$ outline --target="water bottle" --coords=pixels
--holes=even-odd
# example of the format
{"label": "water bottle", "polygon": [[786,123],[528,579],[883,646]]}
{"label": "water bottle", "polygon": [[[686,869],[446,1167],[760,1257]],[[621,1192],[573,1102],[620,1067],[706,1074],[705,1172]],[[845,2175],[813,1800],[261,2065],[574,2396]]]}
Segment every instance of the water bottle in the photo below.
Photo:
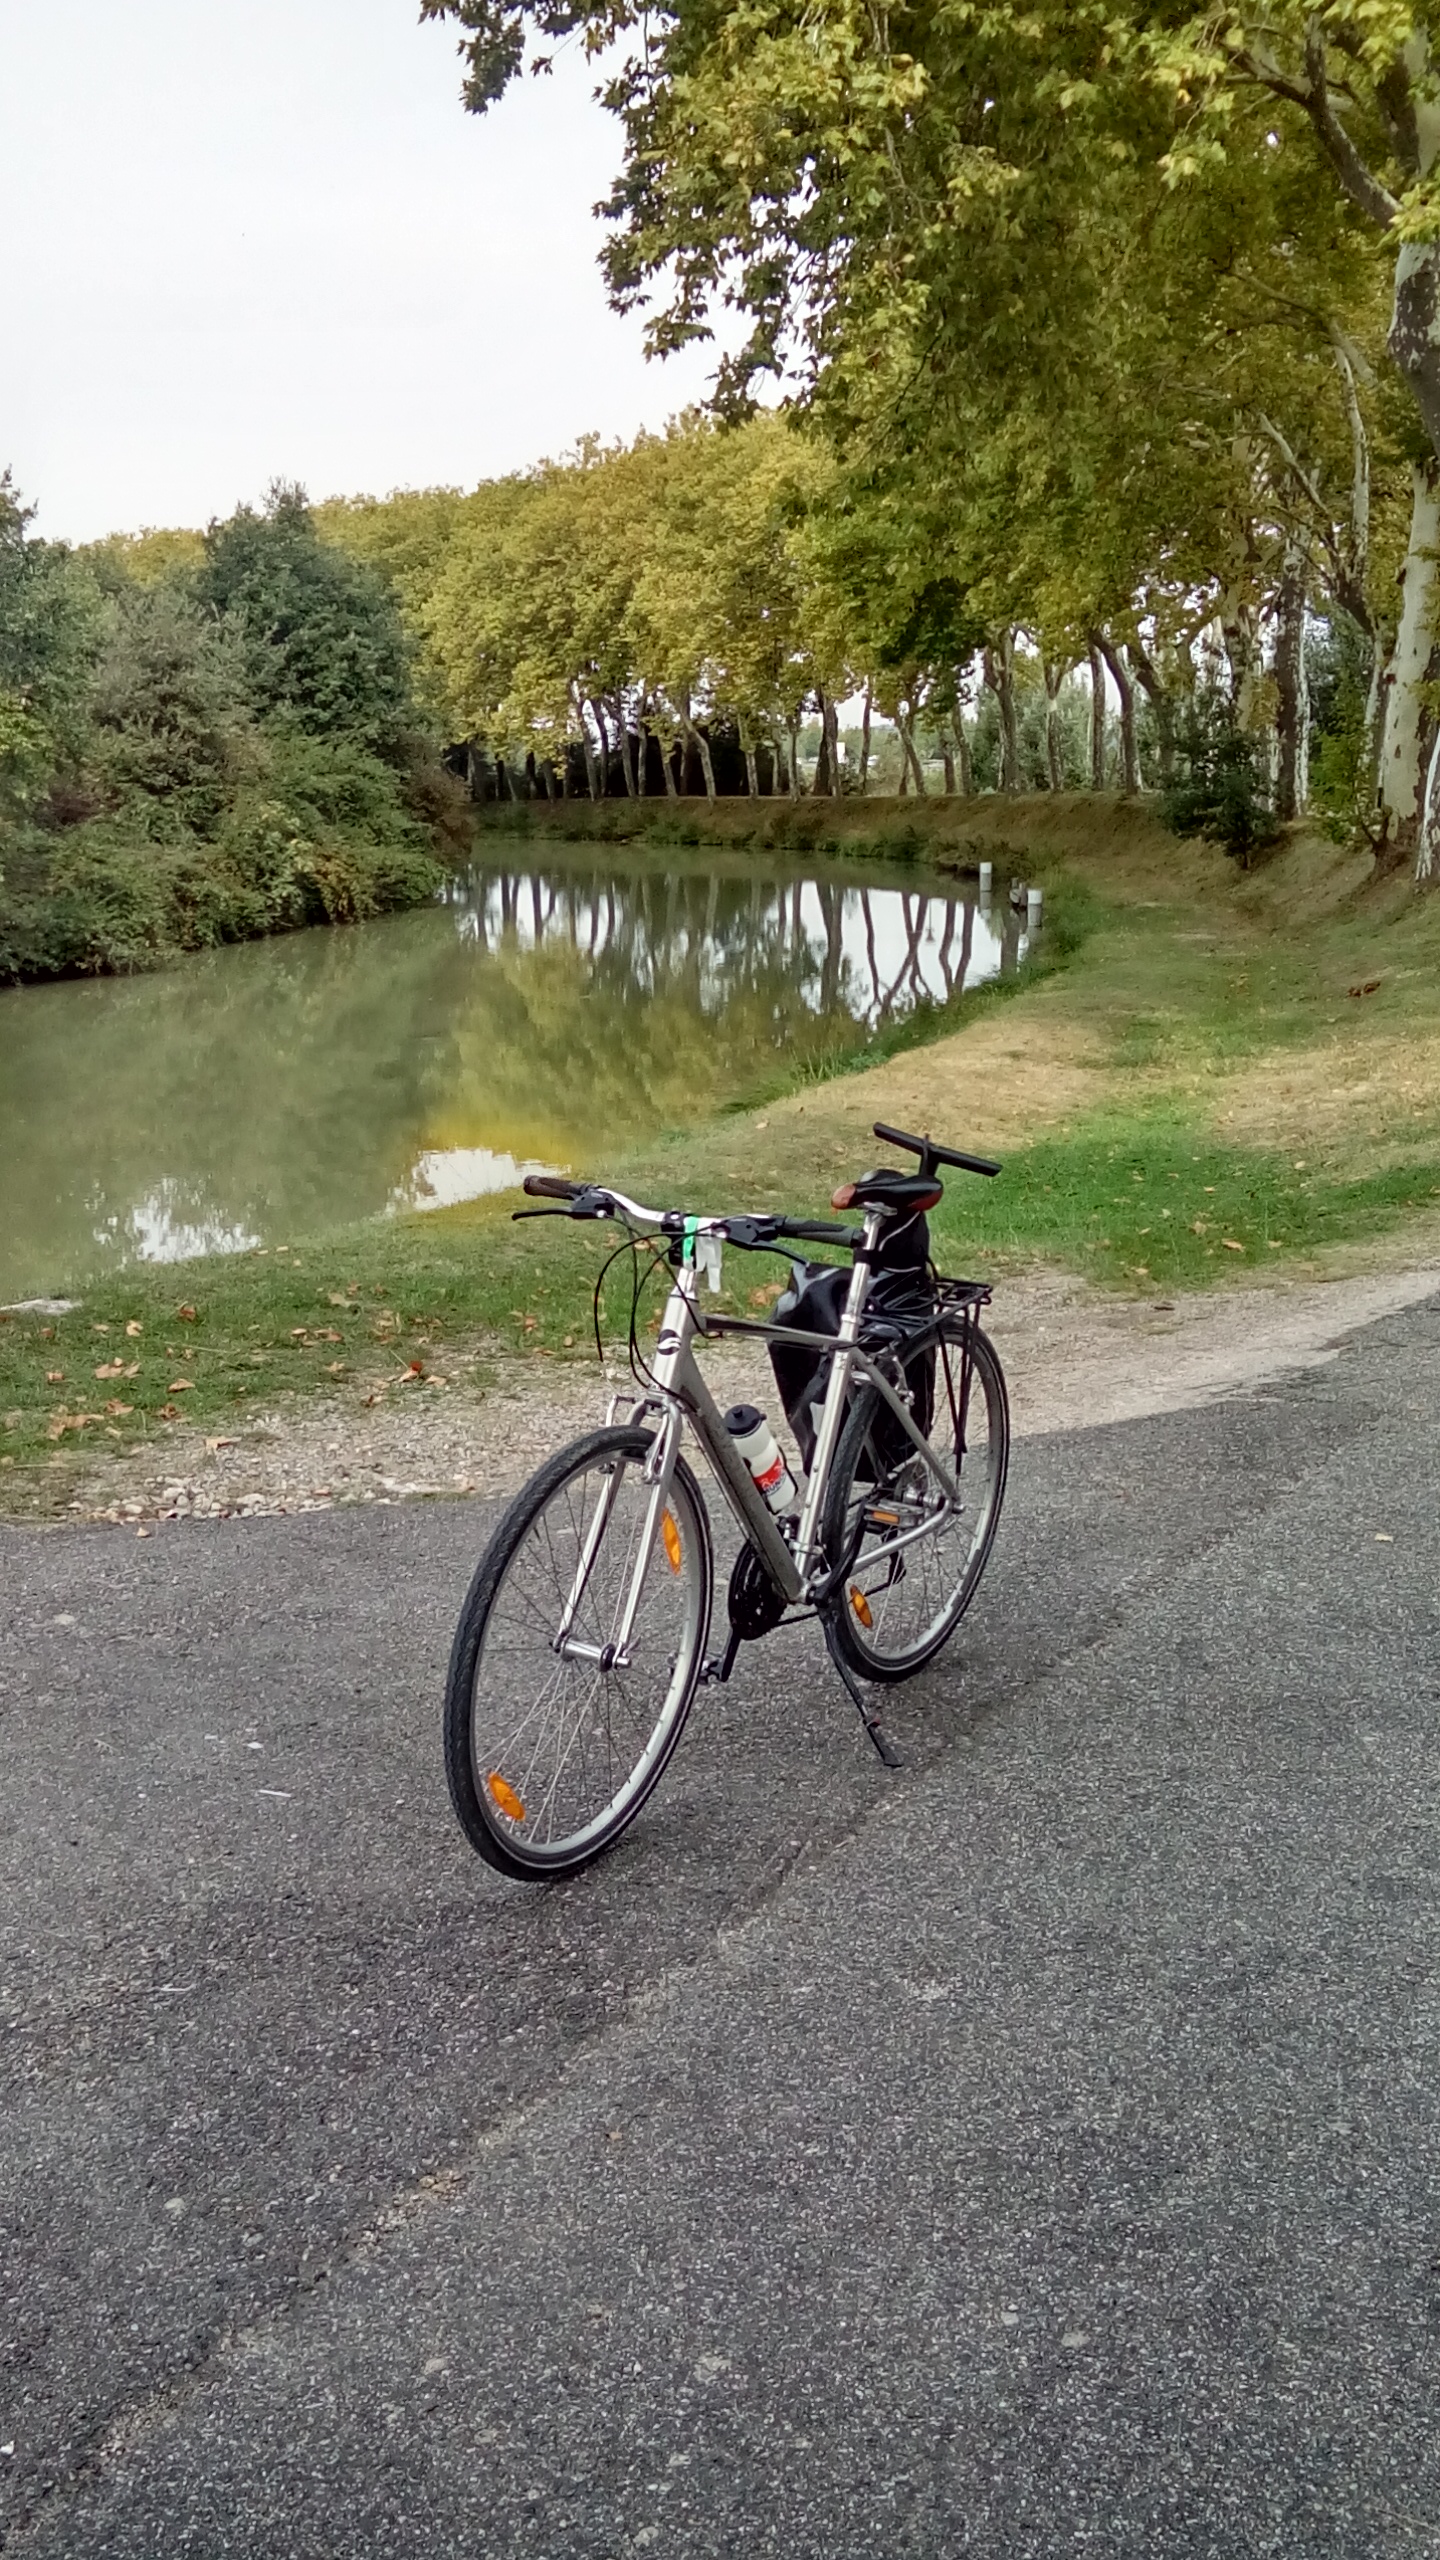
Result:
{"label": "water bottle", "polygon": [[725,1425],[756,1486],[774,1515],[782,1516],[796,1507],[798,1496],[795,1481],[766,1416],[753,1405],[740,1404],[729,1409],[724,1416]]}

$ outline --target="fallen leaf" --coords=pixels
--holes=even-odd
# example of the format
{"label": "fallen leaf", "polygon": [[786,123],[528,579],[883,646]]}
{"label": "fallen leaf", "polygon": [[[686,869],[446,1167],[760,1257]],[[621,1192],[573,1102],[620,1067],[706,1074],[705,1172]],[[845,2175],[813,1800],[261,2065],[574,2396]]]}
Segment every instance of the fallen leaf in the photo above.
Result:
{"label": "fallen leaf", "polygon": [[64,1382],[65,1372],[61,1369],[49,1370],[45,1373],[46,1383],[52,1384]]}
{"label": "fallen leaf", "polygon": [[92,1322],[91,1331],[103,1335],[107,1335],[110,1329],[108,1322]]}
{"label": "fallen leaf", "polygon": [[159,1418],[168,1420],[178,1418],[181,1408],[171,1403],[166,1403],[157,1409]]}
{"label": "fallen leaf", "polygon": [[176,1311],[180,1320],[192,1323],[198,1320],[196,1307],[190,1304],[183,1304]]}
{"label": "fallen leaf", "polygon": [[313,1338],[317,1341],[335,1343],[342,1342],[344,1338],[343,1334],[333,1328],[328,1327],[315,1330]]}
{"label": "fallen leaf", "polygon": [[233,1437],[220,1436],[206,1437],[205,1446],[208,1453],[215,1453],[222,1449],[239,1445]]}
{"label": "fallen leaf", "polygon": [[1353,998],[1369,996],[1379,989],[1382,981],[1378,978],[1353,985],[1348,989],[1349,996]]}
{"label": "fallen leaf", "polygon": [[345,1374],[347,1364],[341,1361],[333,1361],[327,1365],[327,1374],[338,1376]]}
{"label": "fallen leaf", "polygon": [[128,1337],[137,1338],[141,1336],[144,1328],[139,1320],[129,1320],[126,1325],[125,1330]]}
{"label": "fallen leaf", "polygon": [[118,1359],[97,1367],[93,1373],[97,1381],[124,1377],[129,1379],[138,1375],[140,1364],[136,1362],[127,1364]]}
{"label": "fallen leaf", "polygon": [[193,1390],[194,1382],[185,1378],[180,1378],[170,1382],[167,1392],[171,1395]]}
{"label": "fallen leaf", "polygon": [[111,1417],[122,1417],[131,1413],[134,1409],[131,1404],[115,1399],[109,1399],[106,1405],[106,1414]]}
{"label": "fallen leaf", "polygon": [[1222,1238],[1222,1243],[1225,1249],[1244,1254],[1246,1249],[1241,1241],[1228,1238]]}

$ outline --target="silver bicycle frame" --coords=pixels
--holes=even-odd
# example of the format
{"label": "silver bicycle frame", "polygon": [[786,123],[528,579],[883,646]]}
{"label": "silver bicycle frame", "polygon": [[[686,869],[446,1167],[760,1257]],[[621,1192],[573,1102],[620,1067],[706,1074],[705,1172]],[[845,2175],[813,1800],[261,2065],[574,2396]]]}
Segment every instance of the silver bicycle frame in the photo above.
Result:
{"label": "silver bicycle frame", "polygon": [[[760,1553],[777,1587],[792,1607],[815,1595],[827,1577],[819,1536],[830,1474],[855,1375],[874,1386],[939,1483],[951,1511],[961,1507],[957,1485],[896,1388],[859,1344],[859,1330],[870,1290],[874,1251],[885,1222],[873,1211],[868,1216],[835,1336],[721,1316],[703,1317],[697,1305],[698,1272],[692,1263],[677,1268],[659,1329],[650,1396],[641,1401],[658,1407],[664,1417],[644,1469],[650,1496],[629,1589],[612,1642],[599,1648],[570,1634],[614,1504],[618,1481],[601,1491],[553,1647],[567,1656],[623,1666],[679,1452],[684,1420],[689,1420],[744,1534]],[[731,1333],[782,1341],[795,1348],[813,1347],[830,1358],[830,1371],[793,1549],[782,1532],[737,1449],[693,1356],[695,1338]],[[887,1544],[886,1553],[933,1533],[929,1522]]]}
{"label": "silver bicycle frame", "polygon": [[[737,1318],[702,1317],[696,1304],[697,1272],[690,1266],[677,1271],[659,1331],[653,1379],[656,1398],[670,1410],[649,1464],[653,1482],[667,1486],[679,1442],[678,1413],[690,1421],[740,1526],[760,1552],[776,1584],[792,1606],[806,1598],[823,1577],[820,1529],[832,1466],[855,1375],[874,1386],[940,1484],[949,1507],[959,1508],[958,1487],[895,1387],[858,1343],[860,1327],[871,1284],[872,1256],[885,1222],[873,1212],[866,1220],[863,1246],[856,1256],[837,1334],[813,1334],[797,1328],[758,1326]],[[694,1359],[695,1335],[741,1333],[819,1350],[831,1357],[830,1371],[794,1547],[787,1542],[739,1454]]]}

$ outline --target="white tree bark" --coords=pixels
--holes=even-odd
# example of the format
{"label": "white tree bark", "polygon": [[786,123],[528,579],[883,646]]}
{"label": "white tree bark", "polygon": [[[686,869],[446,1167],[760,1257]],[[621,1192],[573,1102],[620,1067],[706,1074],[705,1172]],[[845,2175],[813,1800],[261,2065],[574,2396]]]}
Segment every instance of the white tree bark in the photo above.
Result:
{"label": "white tree bark", "polygon": [[1420,876],[1429,876],[1433,858],[1424,843],[1428,778],[1436,722],[1424,696],[1436,653],[1437,566],[1440,562],[1440,464],[1432,459],[1413,467],[1410,535],[1402,577],[1402,605],[1399,628],[1385,679],[1379,793],[1384,841],[1401,854],[1414,855]]}

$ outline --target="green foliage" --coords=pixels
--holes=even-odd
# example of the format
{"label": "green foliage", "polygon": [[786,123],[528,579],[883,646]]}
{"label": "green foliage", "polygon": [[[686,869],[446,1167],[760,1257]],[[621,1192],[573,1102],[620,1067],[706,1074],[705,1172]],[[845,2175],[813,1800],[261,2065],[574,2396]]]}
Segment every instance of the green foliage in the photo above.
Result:
{"label": "green foliage", "polygon": [[423,733],[411,685],[411,652],[383,574],[322,542],[298,491],[274,490],[263,516],[244,509],[200,544],[159,536],[93,547],[85,558],[28,539],[28,518],[7,481],[0,483],[0,979],[149,967],[173,953],[312,923],[346,921],[428,898],[442,877],[435,848],[456,800]]}
{"label": "green foliage", "polygon": [[1347,839],[1368,816],[1373,794],[1368,708],[1373,643],[1351,617],[1338,610],[1309,633],[1306,657],[1311,709],[1310,798],[1330,833],[1340,840]]}
{"label": "green foliage", "polygon": [[1212,695],[1198,695],[1189,707],[1178,738],[1180,769],[1162,796],[1164,821],[1179,835],[1201,835],[1218,843],[1245,869],[1277,838],[1264,741],[1239,730],[1225,700]]}
{"label": "green foliage", "polygon": [[262,753],[254,728],[244,651],[235,632],[181,588],[161,584],[120,588],[106,603],[90,688],[90,714],[94,735],[87,767],[95,788],[111,808],[123,807],[141,832],[174,841],[188,832],[211,833],[236,788],[257,771]]}
{"label": "green foliage", "polygon": [[236,633],[243,649],[252,697],[261,719],[280,717],[311,734],[356,736],[372,749],[399,761],[416,720],[408,644],[392,592],[379,572],[322,540],[302,490],[276,482],[259,513],[243,506],[226,522],[212,526],[206,538],[206,562],[198,580],[200,595]]}

